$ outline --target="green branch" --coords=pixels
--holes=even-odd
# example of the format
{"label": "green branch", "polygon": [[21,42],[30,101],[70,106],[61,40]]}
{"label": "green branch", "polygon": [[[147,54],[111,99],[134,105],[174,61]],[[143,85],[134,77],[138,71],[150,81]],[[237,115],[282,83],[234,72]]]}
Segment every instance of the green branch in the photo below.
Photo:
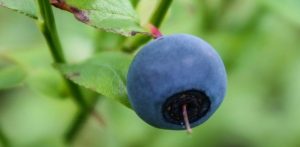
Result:
{"label": "green branch", "polygon": [[[63,53],[61,44],[58,36],[54,18],[51,6],[49,2],[50,1],[42,0],[38,0],[39,8],[40,12],[40,16],[38,20],[38,24],[46,40],[49,47],[51,53],[56,63],[66,63],[65,58]],[[65,79],[70,91],[74,98],[76,102],[80,107],[85,108],[86,104],[84,99],[80,91],[80,88],[69,80]]]}
{"label": "green branch", "polygon": [[[151,24],[158,28],[159,28],[163,20],[171,5],[173,1],[174,0],[160,0],[160,1],[157,5],[149,21],[149,24]],[[127,52],[132,52],[136,50],[137,48],[151,39],[151,37],[147,36],[138,36],[133,40],[128,40],[125,44],[125,46],[121,49]]]}
{"label": "green branch", "polygon": [[[51,53],[56,63],[66,63],[61,44],[58,35],[57,30],[55,25],[55,21],[52,10],[51,5],[48,0],[37,0],[38,2],[40,14],[38,21],[38,23],[39,27],[45,38],[49,47]],[[81,92],[80,87],[79,87],[75,84],[69,80],[65,79],[67,85],[70,91],[73,96],[74,100],[80,109],[75,117],[75,119],[72,125],[70,130],[66,133],[66,139],[68,142],[73,140],[68,139],[70,138],[75,138],[69,136],[75,136],[79,131],[85,120],[82,120],[78,121],[78,118],[83,119],[87,119],[89,114],[88,112],[87,114],[88,106]],[[85,115],[84,117],[81,115]],[[71,132],[72,134],[69,133]]]}
{"label": "green branch", "polygon": [[152,24],[157,27],[160,27],[161,24],[171,4],[173,0],[161,0],[158,4],[154,12],[151,17],[150,22]]}
{"label": "green branch", "polygon": [[65,138],[66,142],[72,142],[72,140],[74,140],[78,133],[77,132],[83,128],[83,124],[88,120],[88,117],[90,113],[90,111],[86,110],[82,110],[84,111],[80,111],[75,117],[73,121],[73,125],[69,128],[68,129],[67,133],[65,134]]}
{"label": "green branch", "polygon": [[40,12],[40,16],[38,20],[38,24],[43,34],[46,39],[48,45],[52,55],[56,63],[65,63],[65,60],[62,49],[61,44],[58,37],[53,14],[51,6],[49,2],[49,1],[42,0],[38,0],[39,8]]}
{"label": "green branch", "polygon": [[[66,133],[65,140],[68,142],[72,142],[72,140],[74,140],[80,129],[81,130],[83,127],[83,123],[84,125],[86,121],[87,122],[88,119],[90,114],[94,111],[94,108],[97,103],[98,98],[94,98],[91,102],[91,105],[85,109],[79,112],[75,118],[74,117],[73,123],[68,130],[67,135]],[[96,112],[95,115],[97,115]],[[97,117],[99,117],[98,115]]]}

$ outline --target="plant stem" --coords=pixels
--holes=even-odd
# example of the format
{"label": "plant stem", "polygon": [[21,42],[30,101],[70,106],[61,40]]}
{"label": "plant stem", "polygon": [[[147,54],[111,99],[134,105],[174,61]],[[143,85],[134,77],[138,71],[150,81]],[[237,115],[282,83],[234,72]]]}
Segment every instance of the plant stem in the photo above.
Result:
{"label": "plant stem", "polygon": [[54,17],[52,11],[51,7],[48,1],[42,0],[38,0],[38,2],[40,10],[41,17],[39,19],[39,26],[43,34],[46,39],[48,45],[52,55],[56,63],[65,63],[65,60],[60,42],[57,34]]}
{"label": "plant stem", "polygon": [[[66,63],[61,44],[58,35],[57,30],[55,25],[55,21],[52,10],[51,5],[48,0],[37,0],[38,2],[40,12],[40,16],[38,21],[40,29],[44,36],[46,40],[49,47],[51,53],[55,61],[55,63]],[[90,111],[88,111],[89,107],[82,94],[79,86],[78,86],[69,80],[65,78],[64,79],[69,89],[74,99],[74,100],[80,109],[76,115],[72,125],[66,134],[66,140],[67,142],[71,142],[74,137],[79,131],[81,127],[85,121],[88,117]]]}
{"label": "plant stem", "polygon": [[74,119],[72,124],[68,130],[65,135],[65,141],[68,143],[72,142],[75,138],[77,134],[82,128],[84,123],[87,121],[89,114],[90,111],[86,110],[82,110],[78,112]]}
{"label": "plant stem", "polygon": [[171,4],[173,0],[160,0],[160,1],[157,6],[155,10],[150,19],[150,23],[156,27],[160,27],[161,24]]}
{"label": "plant stem", "polygon": [[[48,0],[38,0],[38,1],[40,13],[39,21],[38,19],[40,29],[42,32],[46,40],[49,47],[51,53],[56,63],[66,63],[66,61],[63,53],[61,44],[58,36],[54,18],[51,6]],[[70,91],[73,96],[75,101],[80,107],[85,108],[86,104],[79,87],[70,81],[66,79],[65,79]]]}
{"label": "plant stem", "polygon": [[3,147],[10,147],[11,146],[8,139],[2,129],[0,127],[0,146],[2,142]]}
{"label": "plant stem", "polygon": [[[97,98],[94,98],[90,105],[86,109],[79,111],[75,118],[74,118],[72,126],[69,129],[65,137],[66,142],[72,142],[75,138],[80,130],[82,129],[83,125],[88,119],[90,117],[88,117],[94,110],[95,104],[96,106]],[[100,116],[95,113],[94,114],[98,117]],[[101,122],[100,122],[100,123],[104,124]]]}
{"label": "plant stem", "polygon": [[[149,21],[149,24],[151,24],[158,28],[159,28],[165,16],[173,1],[174,0],[160,0],[155,9]],[[130,40],[124,44],[126,45],[121,49],[124,51],[128,52],[132,52],[136,50],[137,48],[151,39],[151,37],[147,36],[137,36],[134,40]]]}

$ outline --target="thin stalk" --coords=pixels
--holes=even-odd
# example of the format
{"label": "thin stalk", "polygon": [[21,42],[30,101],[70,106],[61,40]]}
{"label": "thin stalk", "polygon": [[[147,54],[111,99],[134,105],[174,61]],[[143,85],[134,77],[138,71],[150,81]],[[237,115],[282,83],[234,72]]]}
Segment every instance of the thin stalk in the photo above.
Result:
{"label": "thin stalk", "polygon": [[[94,98],[90,106],[85,109],[79,112],[74,119],[73,122],[72,126],[69,128],[67,133],[65,137],[66,142],[71,142],[75,139],[78,134],[79,131],[83,128],[83,124],[85,124],[86,123],[88,119],[90,114],[93,113],[93,114],[97,120],[101,118],[95,111],[94,108],[97,103],[98,98]],[[98,122],[102,125],[104,125],[104,121],[102,120]]]}
{"label": "thin stalk", "polygon": [[0,129],[0,146],[2,143],[3,147],[10,147],[11,146],[7,137],[1,128]]}
{"label": "thin stalk", "polygon": [[[53,58],[55,61],[55,63],[66,63],[66,61],[63,53],[61,44],[58,36],[57,31],[55,24],[55,21],[50,3],[46,0],[38,0],[40,15],[38,22],[40,29],[44,36],[46,40]],[[79,106],[83,108],[86,107],[86,104],[79,87],[70,81],[66,79],[65,79],[70,91],[73,96],[75,101]]]}
{"label": "thin stalk", "polygon": [[58,37],[53,14],[51,7],[48,1],[42,0],[38,0],[38,2],[40,10],[40,15],[38,22],[39,20],[39,26],[43,34],[46,39],[48,45],[52,55],[56,63],[65,63],[65,60],[60,42]]}
{"label": "thin stalk", "polygon": [[[45,38],[49,47],[51,53],[56,64],[57,63],[66,63],[61,44],[58,35],[57,30],[55,25],[55,21],[52,10],[51,5],[48,0],[37,0],[39,7],[40,12],[40,16],[38,22],[39,27]],[[68,79],[64,79],[74,99],[74,100],[80,109],[76,115],[74,120],[70,128],[70,130],[67,130],[66,136],[66,140],[67,142],[71,142],[74,137],[79,131],[82,126],[87,119],[89,115],[89,107],[83,96],[79,87]]]}
{"label": "thin stalk", "polygon": [[73,121],[72,125],[68,130],[65,135],[65,141],[68,143],[72,142],[75,138],[77,135],[80,129],[81,130],[83,128],[83,124],[88,120],[88,118],[90,111],[86,110],[81,110],[83,111],[79,111],[77,115],[75,117]]}
{"label": "thin stalk", "polygon": [[[149,24],[151,24],[158,28],[159,28],[163,20],[171,5],[173,1],[174,0],[160,0],[152,14],[152,15],[149,21]],[[137,48],[151,39],[151,37],[147,36],[137,36],[134,40],[128,41],[122,49],[123,50],[127,52],[132,52],[136,50]]]}
{"label": "thin stalk", "polygon": [[156,27],[160,27],[161,24],[173,0],[160,0],[160,1],[157,6],[155,10],[150,19],[150,23]]}

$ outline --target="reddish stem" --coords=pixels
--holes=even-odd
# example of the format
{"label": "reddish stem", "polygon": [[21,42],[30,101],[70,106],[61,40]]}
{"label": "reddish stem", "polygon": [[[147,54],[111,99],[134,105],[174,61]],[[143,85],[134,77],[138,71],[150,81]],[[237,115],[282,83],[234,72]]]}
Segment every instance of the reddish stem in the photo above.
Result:
{"label": "reddish stem", "polygon": [[68,5],[67,4],[64,0],[50,0],[50,3],[54,6],[60,9],[73,13],[73,12],[72,8]]}
{"label": "reddish stem", "polygon": [[84,23],[88,23],[89,22],[89,18],[88,17],[84,11],[72,6],[68,5],[65,1],[66,0],[50,0],[50,3],[57,8],[70,12],[70,13],[74,14],[75,18]]}
{"label": "reddish stem", "polygon": [[156,39],[163,36],[161,32],[160,32],[158,28],[151,24],[148,25],[151,32],[152,37],[155,39]]}

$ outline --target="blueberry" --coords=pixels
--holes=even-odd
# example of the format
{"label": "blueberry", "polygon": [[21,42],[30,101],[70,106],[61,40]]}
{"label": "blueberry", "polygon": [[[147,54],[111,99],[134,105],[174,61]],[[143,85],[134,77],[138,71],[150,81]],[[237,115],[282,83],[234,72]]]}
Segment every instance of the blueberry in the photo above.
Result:
{"label": "blueberry", "polygon": [[152,41],[142,48],[138,53],[130,66],[127,79],[127,89],[130,102],[133,108],[140,118],[152,126],[160,128],[178,130],[185,129],[185,118],[188,118],[188,123],[193,127],[201,124],[207,120],[216,110],[220,105],[225,95],[227,80],[225,68],[223,63],[217,52],[206,42],[194,36],[185,34],[175,34],[177,35],[162,36]]}

